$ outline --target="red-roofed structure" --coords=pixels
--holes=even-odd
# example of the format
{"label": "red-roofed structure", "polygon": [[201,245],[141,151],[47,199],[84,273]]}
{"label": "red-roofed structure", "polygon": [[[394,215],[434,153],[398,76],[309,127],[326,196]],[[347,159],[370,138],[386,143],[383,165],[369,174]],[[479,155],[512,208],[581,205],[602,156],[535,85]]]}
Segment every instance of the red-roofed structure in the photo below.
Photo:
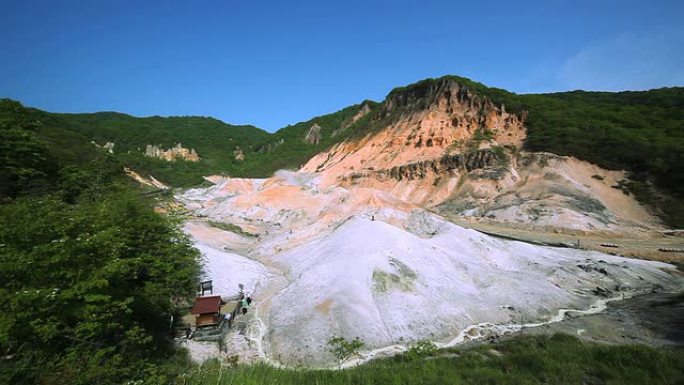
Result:
{"label": "red-roofed structure", "polygon": [[202,326],[215,325],[221,322],[221,306],[225,304],[219,295],[215,296],[197,297],[193,306],[190,312],[196,316],[196,326]]}

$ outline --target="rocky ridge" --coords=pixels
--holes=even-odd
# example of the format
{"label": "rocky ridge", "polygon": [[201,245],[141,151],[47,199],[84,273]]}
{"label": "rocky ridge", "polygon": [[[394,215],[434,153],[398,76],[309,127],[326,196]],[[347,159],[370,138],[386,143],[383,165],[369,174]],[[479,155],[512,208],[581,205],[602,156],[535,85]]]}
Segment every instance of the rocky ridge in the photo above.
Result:
{"label": "rocky ridge", "polygon": [[343,132],[356,123],[361,119],[372,112],[372,108],[368,102],[364,102],[359,110],[349,119],[343,122],[340,127],[332,132],[332,136],[335,137]]}
{"label": "rocky ridge", "polygon": [[[627,194],[609,187],[626,178],[625,172],[608,171],[575,159],[548,154],[520,152],[526,137],[525,112],[512,113],[452,78],[442,78],[394,90],[370,118],[370,128],[362,135],[348,139],[315,156],[301,168],[302,172],[317,173],[325,186],[366,187],[388,191],[399,198],[441,213],[496,218],[504,222],[524,222],[583,229],[622,229],[660,226],[658,220]],[[593,177],[599,174],[609,177],[603,180]]]}

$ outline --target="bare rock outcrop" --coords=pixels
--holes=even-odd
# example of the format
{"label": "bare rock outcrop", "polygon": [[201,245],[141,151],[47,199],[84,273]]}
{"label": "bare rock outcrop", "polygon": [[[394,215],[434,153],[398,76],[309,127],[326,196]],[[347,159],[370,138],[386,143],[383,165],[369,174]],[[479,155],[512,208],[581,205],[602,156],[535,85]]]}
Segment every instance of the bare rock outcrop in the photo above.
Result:
{"label": "bare rock outcrop", "polygon": [[258,146],[255,151],[259,153],[266,153],[271,151],[285,143],[285,139],[284,138],[280,138],[280,139],[274,142],[268,143],[264,145]]}
{"label": "bare rock outcrop", "polygon": [[115,143],[111,142],[107,142],[103,145],[102,146],[93,141],[90,142],[98,148],[101,148],[107,151],[108,153],[113,154],[113,150],[115,145]]}
{"label": "bare rock outcrop", "polygon": [[144,186],[150,187],[162,190],[168,190],[170,187],[154,178],[151,174],[146,177],[142,176],[135,171],[127,167],[124,167],[124,171],[127,175],[135,180],[139,183]]}
{"label": "bare rock outcrop", "polygon": [[196,151],[193,149],[184,148],[181,143],[177,143],[174,147],[165,150],[159,145],[147,145],[144,154],[145,156],[159,158],[168,161],[175,161],[179,159],[192,162],[196,162],[200,160],[200,158]]}
{"label": "bare rock outcrop", "polygon": [[395,166],[389,169],[373,170],[364,170],[346,175],[341,178],[342,182],[356,180],[362,178],[374,177],[382,179],[392,179],[398,181],[407,180],[424,179],[429,175],[451,175],[453,170],[461,173],[466,173],[471,171],[494,167],[502,166],[504,162],[502,156],[489,149],[482,149],[466,154],[445,154],[441,158],[415,162],[403,165]]}
{"label": "bare rock outcrop", "polygon": [[520,145],[525,136],[524,122],[527,115],[524,110],[519,114],[508,112],[503,104],[497,105],[488,98],[476,93],[468,87],[451,78],[443,78],[391,92],[388,96],[376,118],[378,120],[385,120],[389,123],[410,119],[419,111],[428,111],[427,119],[439,117],[441,125],[453,128],[455,139],[466,140],[476,134],[485,132],[492,138],[503,144]]}
{"label": "bare rock outcrop", "polygon": [[243,150],[238,146],[233,152],[234,158],[235,160],[240,162],[244,161],[245,157]]}
{"label": "bare rock outcrop", "polygon": [[310,128],[306,135],[304,139],[304,141],[310,144],[318,145],[322,138],[321,127],[316,123],[314,123]]}
{"label": "bare rock outcrop", "polygon": [[473,91],[453,78],[445,78],[421,83],[391,92],[378,108],[372,109],[368,108],[373,128],[365,137],[346,140],[311,159],[301,170],[308,172],[325,172],[330,175],[340,176],[364,169],[390,169],[420,161],[439,160],[446,154],[460,153],[465,154],[481,148],[500,147],[521,148],[526,135],[523,115],[510,112],[502,104],[497,104]]}
{"label": "bare rock outcrop", "polygon": [[[420,206],[433,208],[442,213],[491,218],[512,223],[524,222],[542,225],[587,229],[607,229],[657,226],[657,221],[631,197],[611,187],[607,179],[619,181],[623,176],[574,159],[547,154],[523,153],[519,152],[526,137],[525,112],[516,113],[499,103],[495,103],[456,78],[445,78],[423,82],[392,91],[381,105],[371,111],[371,128],[364,137],[350,138],[313,157],[300,171],[317,174],[325,187],[370,188],[389,192],[397,198]],[[592,178],[596,174],[608,176],[604,181]]]}

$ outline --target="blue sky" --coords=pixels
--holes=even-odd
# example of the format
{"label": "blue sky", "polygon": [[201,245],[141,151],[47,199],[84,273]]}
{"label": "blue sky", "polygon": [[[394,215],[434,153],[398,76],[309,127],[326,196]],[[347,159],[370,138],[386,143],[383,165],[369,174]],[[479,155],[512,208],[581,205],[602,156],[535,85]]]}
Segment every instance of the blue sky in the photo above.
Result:
{"label": "blue sky", "polygon": [[209,115],[234,124],[253,124],[270,131],[368,99],[381,100],[391,88],[429,77],[454,74],[520,93],[560,91],[576,89],[605,90],[646,89],[684,84],[684,1],[581,0],[511,1],[371,1],[271,1],[261,0],[144,1],[110,0],[66,1],[0,0],[0,97],[9,97],[45,110],[61,112],[123,111],[137,116],[160,115]]}

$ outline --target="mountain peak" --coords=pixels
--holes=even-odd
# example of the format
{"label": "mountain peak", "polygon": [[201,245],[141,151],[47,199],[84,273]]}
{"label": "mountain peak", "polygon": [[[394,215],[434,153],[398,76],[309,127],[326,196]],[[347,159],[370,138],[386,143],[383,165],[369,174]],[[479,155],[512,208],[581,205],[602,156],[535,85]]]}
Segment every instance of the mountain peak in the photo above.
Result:
{"label": "mountain peak", "polygon": [[[493,110],[501,114],[506,114],[506,107],[497,99],[493,100],[491,96],[506,91],[490,88],[466,78],[450,75],[437,78],[429,78],[406,86],[393,89],[387,96],[378,117],[382,119],[390,117],[397,117],[420,110],[426,110],[441,109],[450,114],[458,110],[468,109],[478,112],[482,115],[487,115]],[[518,116],[524,121],[524,111]]]}

